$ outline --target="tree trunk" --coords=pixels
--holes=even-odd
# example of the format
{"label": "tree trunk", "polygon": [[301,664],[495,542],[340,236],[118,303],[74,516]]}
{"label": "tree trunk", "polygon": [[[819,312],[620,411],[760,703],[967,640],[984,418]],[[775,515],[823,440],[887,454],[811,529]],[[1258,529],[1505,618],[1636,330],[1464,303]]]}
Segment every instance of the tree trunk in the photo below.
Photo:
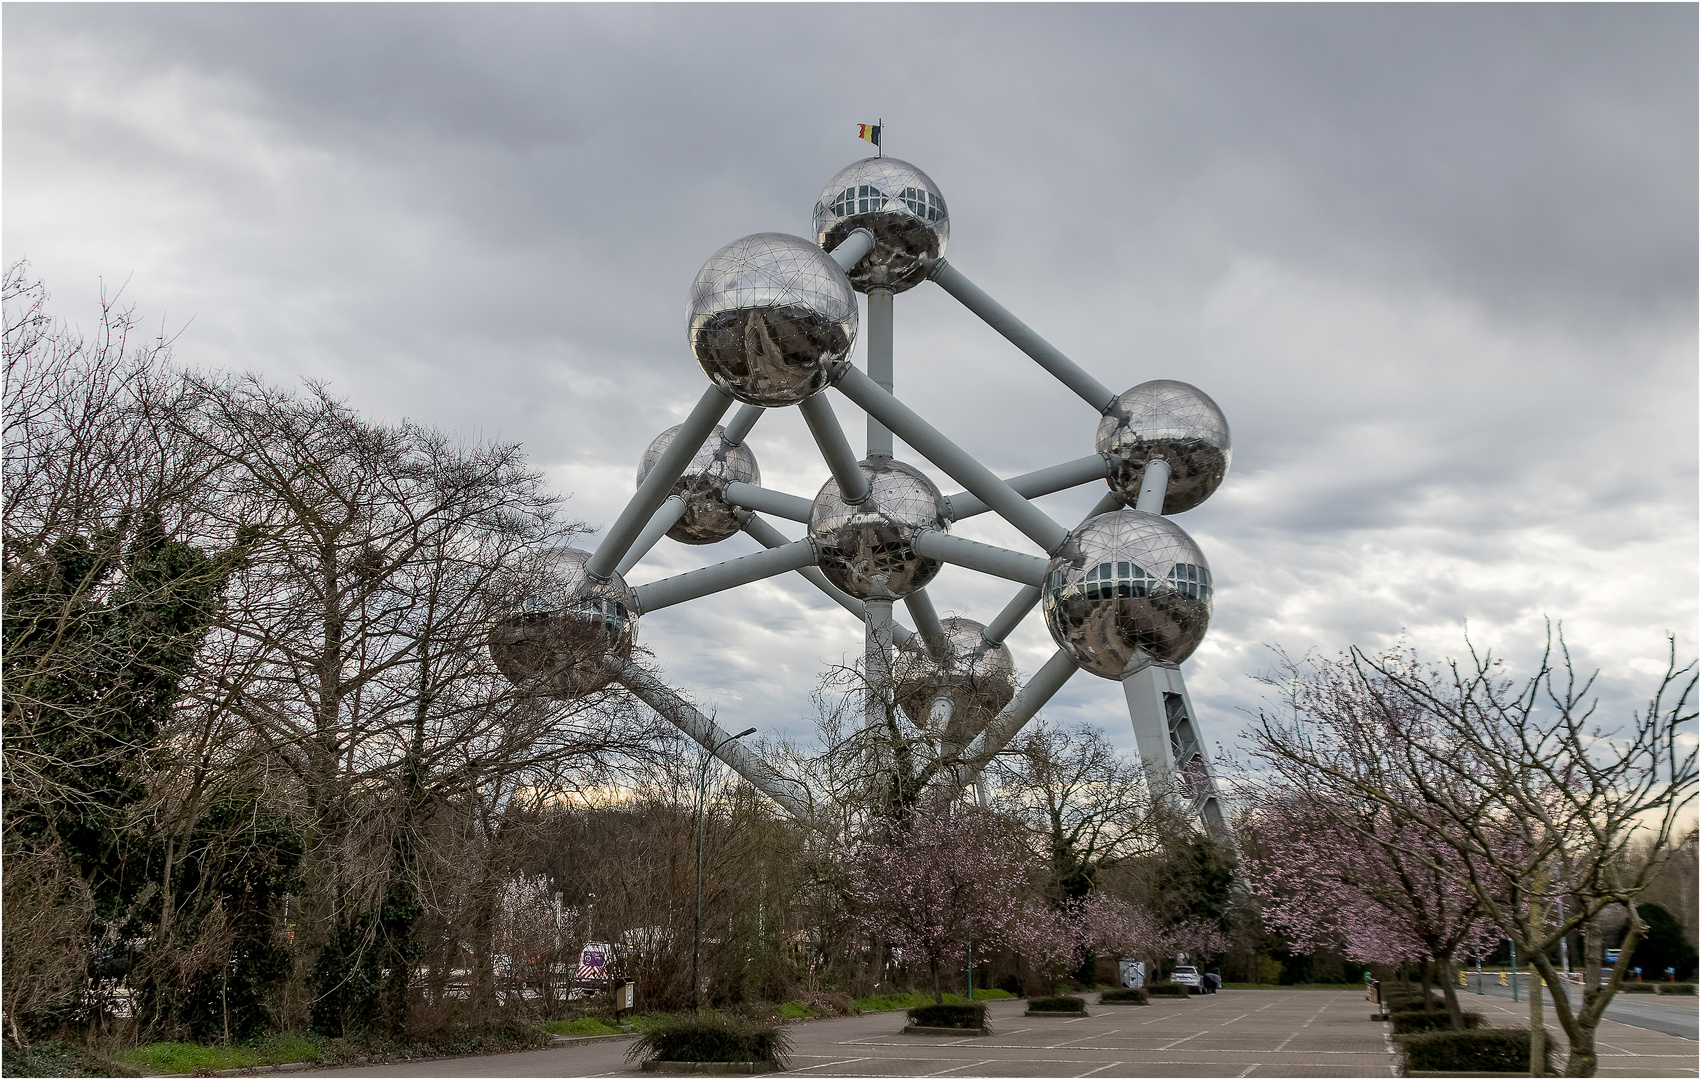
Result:
{"label": "tree trunk", "polygon": [[932,977],[936,1003],[943,1004],[940,973],[940,964],[937,958],[930,960],[930,970]]}
{"label": "tree trunk", "polygon": [[1438,962],[1445,1005],[1453,1031],[1466,1031],[1463,1012],[1458,1000],[1451,966],[1443,960]]}
{"label": "tree trunk", "polygon": [[1545,1076],[1546,1046],[1546,1033],[1544,1022],[1542,1001],[1543,993],[1541,974],[1533,962],[1531,968],[1532,977],[1529,990],[1530,1044],[1529,1076]]}

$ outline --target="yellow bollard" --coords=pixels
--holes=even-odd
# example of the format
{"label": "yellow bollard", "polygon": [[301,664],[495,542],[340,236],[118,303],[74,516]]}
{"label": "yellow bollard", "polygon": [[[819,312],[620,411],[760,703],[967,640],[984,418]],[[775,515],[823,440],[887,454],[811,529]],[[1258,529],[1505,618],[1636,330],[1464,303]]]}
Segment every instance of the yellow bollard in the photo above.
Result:
{"label": "yellow bollard", "polygon": [[1499,985],[1504,986],[1508,986],[1508,980],[1506,972],[1501,972],[1499,978]]}

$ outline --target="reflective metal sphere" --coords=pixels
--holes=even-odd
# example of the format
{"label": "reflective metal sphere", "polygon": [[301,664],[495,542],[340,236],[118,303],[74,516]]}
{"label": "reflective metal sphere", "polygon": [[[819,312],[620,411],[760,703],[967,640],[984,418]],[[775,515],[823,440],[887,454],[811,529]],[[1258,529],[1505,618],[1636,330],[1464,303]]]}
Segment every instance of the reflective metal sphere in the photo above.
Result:
{"label": "reflective metal sphere", "polygon": [[[733,508],[723,499],[726,485],[735,481],[759,486],[760,474],[754,454],[745,444],[733,445],[724,439],[724,427],[717,425],[671,490],[670,495],[682,496],[686,504],[685,514],[665,534],[678,542],[697,545],[711,544],[728,538],[739,531],[740,525]],[[658,459],[671,443],[682,425],[675,425],[658,436],[644,452],[637,474],[636,483],[640,487]]]}
{"label": "reflective metal sphere", "polygon": [[1106,678],[1120,680],[1131,662],[1144,657],[1178,664],[1192,654],[1206,633],[1212,610],[1212,582],[1207,562],[1196,543],[1174,522],[1161,516],[1126,508],[1094,517],[1073,531],[1050,562],[1042,593],[1043,613],[1054,640],[1086,670]]}
{"label": "reflective metal sphere", "polygon": [[841,498],[838,482],[830,478],[815,498],[810,511],[809,536],[816,542],[819,567],[833,584],[856,598],[883,597],[899,598],[927,584],[938,573],[941,563],[919,556],[911,546],[917,533],[926,527],[945,531],[949,525],[948,506],[936,485],[912,466],[884,457],[861,461],[858,466],[871,483],[872,493],[860,504],[848,504]]}
{"label": "reflective metal sphere", "polygon": [[858,326],[858,307],[846,274],[817,246],[802,238],[778,233],[758,233],[730,243],[710,257],[693,281],[688,302],[688,335],[692,352],[709,378],[743,402],[768,407],[793,405],[823,389],[834,366],[850,354]]}
{"label": "reflective metal sphere", "polygon": [[850,271],[850,281],[859,292],[883,287],[899,293],[925,280],[945,250],[949,235],[949,217],[944,201],[933,181],[917,167],[896,158],[868,158],[845,167],[828,182],[814,208],[813,223],[819,247],[830,251],[855,229],[866,228],[875,236],[875,247]]}
{"label": "reflective metal sphere", "polygon": [[516,611],[498,620],[489,633],[489,650],[498,669],[513,683],[565,701],[585,696],[609,685],[632,652],[638,619],[632,591],[617,573],[606,584],[593,581],[583,569],[591,554],[574,548],[557,549],[555,565],[548,571],[549,582],[523,600]]}
{"label": "reflective metal sphere", "polygon": [[966,744],[1013,698],[1016,688],[1016,671],[1010,650],[1003,644],[992,645],[984,639],[984,624],[964,618],[948,617],[940,620],[945,633],[945,656],[942,662],[934,659],[918,634],[897,648],[893,666],[895,699],[917,726],[928,727],[935,702],[943,697],[951,702],[951,715],[940,736],[959,747]]}
{"label": "reflective metal sphere", "polygon": [[1160,457],[1172,468],[1163,506],[1164,514],[1179,513],[1199,505],[1214,492],[1228,471],[1233,445],[1223,412],[1211,398],[1190,384],[1171,380],[1155,380],[1140,384],[1120,395],[1099,423],[1095,444],[1097,451],[1113,458],[1108,484],[1131,505],[1138,497],[1147,461]]}

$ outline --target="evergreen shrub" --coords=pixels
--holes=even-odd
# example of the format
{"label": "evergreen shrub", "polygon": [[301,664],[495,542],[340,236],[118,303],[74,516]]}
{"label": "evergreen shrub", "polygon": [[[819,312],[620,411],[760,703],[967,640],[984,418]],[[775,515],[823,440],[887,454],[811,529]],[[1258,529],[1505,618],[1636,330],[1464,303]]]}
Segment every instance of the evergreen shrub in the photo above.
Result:
{"label": "evergreen shrub", "polygon": [[[1484,1028],[1467,1032],[1437,1031],[1416,1035],[1401,1046],[1406,1072],[1421,1071],[1448,1072],[1484,1072],[1529,1073],[1530,1035],[1528,1029]],[[1551,1049],[1554,1041],[1550,1039],[1547,1044],[1548,1060],[1544,1062],[1543,1073],[1551,1072]]]}
{"label": "evergreen shrub", "polygon": [[[1436,1012],[1407,1012],[1390,1014],[1390,1018],[1396,1035],[1404,1035],[1443,1030],[1451,1031],[1452,1027],[1448,1014],[1444,1010]],[[1467,1011],[1462,1014],[1467,1030],[1479,1028],[1482,1024],[1482,1017],[1480,1013]]]}
{"label": "evergreen shrub", "polygon": [[1147,993],[1144,988],[1117,988],[1103,991],[1100,998],[1100,1004],[1120,1003],[1145,1005],[1149,1003]]}
{"label": "evergreen shrub", "polygon": [[734,1017],[706,1012],[695,1015],[672,1017],[649,1028],[629,1048],[626,1055],[628,1061],[640,1059],[687,1062],[762,1062],[782,1065],[791,1048],[788,1035],[780,1029],[756,1024]]}
{"label": "evergreen shrub", "polygon": [[1028,1007],[1028,1012],[1086,1012],[1086,1004],[1082,997],[1063,995],[1059,996],[1042,997],[1030,999]]}
{"label": "evergreen shrub", "polygon": [[1149,985],[1145,988],[1149,996],[1186,997],[1189,992],[1189,988],[1183,985],[1171,983],[1157,983]]}
{"label": "evergreen shrub", "polygon": [[985,1004],[977,1003],[959,1003],[931,1004],[910,1008],[907,1012],[910,1025],[920,1027],[960,1028],[978,1030],[985,1027]]}

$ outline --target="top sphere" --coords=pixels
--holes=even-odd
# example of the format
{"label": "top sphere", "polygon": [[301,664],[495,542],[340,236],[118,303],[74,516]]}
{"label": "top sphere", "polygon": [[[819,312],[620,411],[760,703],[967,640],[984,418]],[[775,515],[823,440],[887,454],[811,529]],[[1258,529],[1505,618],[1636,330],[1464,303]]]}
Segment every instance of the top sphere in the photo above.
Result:
{"label": "top sphere", "polygon": [[606,582],[596,582],[584,569],[590,553],[561,547],[554,552],[555,565],[546,571],[548,580],[525,597],[516,610],[498,620],[489,632],[489,650],[498,669],[516,685],[536,684],[551,697],[568,700],[584,697],[613,682],[633,650],[638,619],[633,592],[618,573]]}
{"label": "top sphere", "polygon": [[944,253],[949,235],[949,215],[944,201],[935,183],[917,167],[896,158],[867,158],[845,167],[828,182],[815,206],[812,220],[818,245],[829,252],[857,228],[868,229],[875,239],[874,249],[850,270],[851,285],[863,292],[881,288],[902,292],[925,280]]}
{"label": "top sphere", "polygon": [[688,305],[688,337],[693,354],[709,378],[741,401],[768,408],[796,404],[825,388],[832,369],[850,355],[857,331],[858,309],[853,290],[843,270],[817,246],[802,238],[778,233],[758,233],[727,244],[706,261],[691,286]]}
{"label": "top sphere", "polygon": [[940,620],[945,636],[944,659],[935,660],[918,633],[897,649],[892,670],[895,699],[917,726],[929,725],[935,701],[945,697],[953,707],[942,736],[960,747],[973,738],[1015,696],[1016,674],[1012,655],[1007,645],[989,643],[984,636],[985,625],[965,618],[947,617]]}
{"label": "top sphere", "polygon": [[1190,536],[1167,517],[1124,508],[1092,518],[1072,531],[1050,562],[1042,589],[1043,615],[1055,641],[1086,670],[1103,677],[1120,681],[1133,663],[1142,659],[1178,664],[1192,654],[1205,635],[1212,612],[1212,578],[1205,557]]}
{"label": "top sphere", "polygon": [[1138,498],[1147,462],[1161,457],[1171,469],[1163,506],[1163,514],[1181,513],[1199,505],[1217,489],[1227,472],[1232,454],[1232,441],[1225,415],[1211,398],[1193,386],[1175,380],[1154,380],[1137,385],[1119,396],[1099,421],[1095,443],[1096,452],[1110,456],[1112,463],[1108,485],[1131,505]]}
{"label": "top sphere", "polygon": [[950,518],[947,503],[935,484],[913,466],[881,456],[860,462],[858,467],[870,481],[871,493],[859,504],[844,501],[837,480],[829,477],[811,505],[808,533],[817,546],[819,568],[832,584],[856,598],[900,598],[926,585],[940,571],[940,562],[920,556],[913,548],[914,537],[924,529],[948,530]]}
{"label": "top sphere", "polygon": [[[671,489],[670,494],[680,496],[686,504],[686,511],[665,535],[681,543],[699,545],[717,543],[739,532],[740,524],[733,508],[724,499],[725,487],[732,482],[760,485],[760,472],[754,455],[747,445],[726,442],[724,426],[717,425]],[[636,478],[636,486],[641,486],[656,462],[671,443],[682,425],[675,425],[657,436],[643,454]]]}

